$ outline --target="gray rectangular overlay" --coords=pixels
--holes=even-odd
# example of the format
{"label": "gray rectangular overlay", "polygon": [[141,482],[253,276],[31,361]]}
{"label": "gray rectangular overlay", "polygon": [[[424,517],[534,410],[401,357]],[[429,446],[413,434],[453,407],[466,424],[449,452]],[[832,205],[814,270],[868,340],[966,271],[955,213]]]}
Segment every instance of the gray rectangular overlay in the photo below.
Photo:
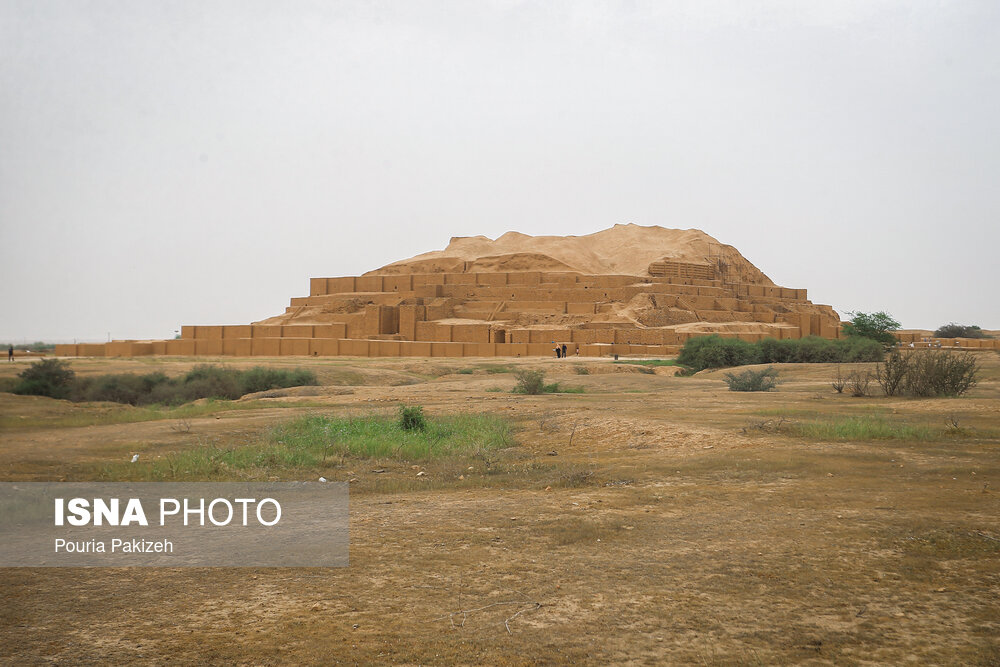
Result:
{"label": "gray rectangular overlay", "polygon": [[113,567],[136,566],[181,567],[339,567],[348,565],[349,532],[347,483],[297,482],[244,483],[220,482],[169,483],[165,482],[64,483],[52,482],[0,482],[0,567]]}

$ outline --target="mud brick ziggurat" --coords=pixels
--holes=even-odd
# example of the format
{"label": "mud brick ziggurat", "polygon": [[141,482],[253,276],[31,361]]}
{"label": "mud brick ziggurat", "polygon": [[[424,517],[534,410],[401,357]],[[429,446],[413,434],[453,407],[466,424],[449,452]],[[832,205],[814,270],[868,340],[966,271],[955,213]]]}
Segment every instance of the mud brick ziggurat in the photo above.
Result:
{"label": "mud brick ziggurat", "polygon": [[114,341],[104,344],[59,345],[55,353],[66,356],[219,355],[246,356],[402,356],[435,357],[552,356],[555,345],[566,345],[570,356],[645,355],[674,354],[688,337],[713,333],[754,341],[765,337],[798,338],[812,334],[832,339],[840,335],[840,316],[830,307],[807,301],[806,290],[777,286],[733,247],[722,244],[701,231],[620,225],[588,236],[534,237],[512,232],[493,240],[481,236],[456,238],[446,248],[389,265],[357,277],[311,278],[309,295],[292,298],[286,313],[248,325],[182,326],[181,339],[154,341]]}

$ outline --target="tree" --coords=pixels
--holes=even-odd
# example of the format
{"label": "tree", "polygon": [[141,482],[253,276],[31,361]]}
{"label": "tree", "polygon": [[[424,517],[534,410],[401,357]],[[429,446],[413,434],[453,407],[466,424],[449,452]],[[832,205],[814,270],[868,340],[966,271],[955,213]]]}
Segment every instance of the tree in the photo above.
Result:
{"label": "tree", "polygon": [[24,395],[33,395],[46,396],[54,398],[67,398],[75,375],[67,362],[56,359],[45,359],[32,364],[18,375],[20,380],[13,393]]}
{"label": "tree", "polygon": [[888,345],[894,344],[896,339],[891,332],[899,329],[901,325],[890,315],[883,311],[872,313],[859,312],[846,313],[852,317],[850,322],[844,323],[843,328],[844,335],[849,337],[856,336],[870,338]]}
{"label": "tree", "polygon": [[960,325],[952,322],[937,329],[934,333],[934,337],[945,338],[972,338],[979,339],[987,337],[978,325]]}

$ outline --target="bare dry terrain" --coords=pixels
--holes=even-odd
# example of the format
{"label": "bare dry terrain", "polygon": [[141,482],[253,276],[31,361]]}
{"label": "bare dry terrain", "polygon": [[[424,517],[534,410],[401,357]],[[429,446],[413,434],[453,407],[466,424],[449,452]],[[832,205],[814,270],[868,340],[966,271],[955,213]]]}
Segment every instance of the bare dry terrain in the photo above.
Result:
{"label": "bare dry terrain", "polygon": [[[9,664],[603,664],[1000,664],[1000,354],[982,352],[983,380],[967,397],[946,399],[856,398],[832,390],[833,365],[777,365],[784,383],[771,393],[729,393],[719,371],[674,378],[671,368],[650,369],[603,360],[409,359],[293,359],[215,360],[231,366],[306,366],[316,371],[322,386],[274,392],[179,413],[0,394],[0,480],[92,480],[119,476],[134,453],[144,464],[207,445],[239,447],[278,423],[303,414],[390,414],[399,404],[422,405],[429,416],[483,411],[508,418],[516,426],[516,446],[492,454],[424,461],[336,459],[310,469],[279,469],[267,478],[351,481],[351,566],[343,569],[0,569],[0,659]],[[181,373],[206,359],[73,359],[77,373],[150,372]],[[514,367],[542,368],[549,379],[584,393],[512,395]],[[888,431],[877,439],[804,436],[810,426],[843,424],[852,418],[877,420]],[[0,378],[13,376],[28,360],[0,368]]]}

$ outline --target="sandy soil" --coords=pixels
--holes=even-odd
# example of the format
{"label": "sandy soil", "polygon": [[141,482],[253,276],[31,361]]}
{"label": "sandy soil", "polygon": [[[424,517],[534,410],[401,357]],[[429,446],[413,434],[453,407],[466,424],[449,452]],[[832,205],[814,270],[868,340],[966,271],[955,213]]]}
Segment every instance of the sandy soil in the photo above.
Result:
{"label": "sandy soil", "polygon": [[[597,360],[249,360],[255,365],[313,365],[326,385],[314,394],[254,399],[246,410],[222,411],[179,422],[174,419],[80,426],[89,415],[114,408],[0,394],[0,468],[5,479],[94,479],[104,464],[122,462],[135,452],[152,457],[215,440],[236,444],[295,414],[391,411],[401,402],[423,405],[429,414],[484,411],[507,416],[518,425],[517,446],[497,462],[513,472],[491,477],[480,460],[428,464],[419,480],[407,461],[355,461],[294,473],[300,478],[351,479],[351,567],[340,569],[0,569],[0,656],[7,664],[491,664],[1000,664],[1000,355],[983,353],[984,380],[966,399],[855,399],[830,389],[834,366],[778,366],[785,383],[768,395],[729,393],[716,370],[685,378]],[[939,426],[957,420],[962,434],[922,440],[826,442],[797,437],[781,427],[797,421],[876,413],[901,423]],[[585,388],[585,393],[531,397],[505,393],[514,383],[506,365],[544,369],[549,380]],[[79,372],[185,371],[195,360],[107,360],[74,360]],[[28,361],[0,369],[7,377]]]}

